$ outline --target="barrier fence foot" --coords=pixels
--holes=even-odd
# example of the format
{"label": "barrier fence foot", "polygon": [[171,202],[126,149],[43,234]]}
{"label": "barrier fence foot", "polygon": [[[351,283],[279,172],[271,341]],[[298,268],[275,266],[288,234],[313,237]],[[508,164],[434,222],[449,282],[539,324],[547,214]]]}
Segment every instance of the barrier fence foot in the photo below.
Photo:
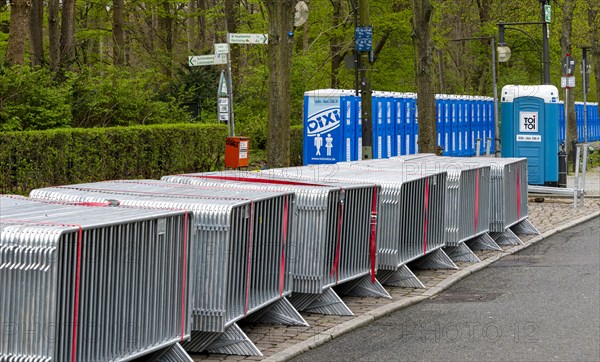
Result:
{"label": "barrier fence foot", "polygon": [[525,219],[511,227],[514,232],[514,233],[522,235],[540,235],[540,233],[537,229],[528,219]]}
{"label": "barrier fence foot", "polygon": [[237,324],[234,323],[226,328],[223,333],[216,332],[210,332],[192,331],[191,340],[183,343],[183,347],[188,351],[199,353],[205,351],[211,353],[227,354],[232,355],[255,356],[264,356],[254,344],[241,329]]}
{"label": "barrier fence foot", "polygon": [[395,286],[399,287],[412,288],[425,288],[424,284],[418,279],[406,265],[402,265],[398,270],[379,270],[377,274],[378,280],[384,285]]}
{"label": "barrier fence foot", "polygon": [[329,315],[352,316],[354,315],[348,307],[332,288],[327,288],[320,294],[296,293],[292,293],[289,299],[292,304],[296,309],[304,312]]}
{"label": "barrier fence foot", "polygon": [[477,237],[466,242],[471,250],[485,250],[502,251],[501,247],[495,241],[487,232]]}
{"label": "barrier fence foot", "polygon": [[494,232],[489,234],[495,241],[499,245],[505,245],[509,246],[516,245],[523,245],[523,242],[519,238],[510,228],[506,228],[504,232]]}
{"label": "barrier fence foot", "polygon": [[339,293],[343,295],[363,297],[367,297],[386,298],[391,299],[391,296],[389,294],[377,279],[372,282],[370,274],[366,276],[362,277],[339,285],[337,289]]}
{"label": "barrier fence foot", "polygon": [[446,253],[442,249],[438,249],[428,254],[413,262],[410,264],[417,268],[424,269],[458,269],[458,268]]}
{"label": "barrier fence foot", "polygon": [[268,324],[279,324],[295,326],[304,326],[308,327],[309,325],[300,314],[296,308],[292,305],[288,299],[283,298],[250,315],[245,319],[251,322],[258,322]]}
{"label": "barrier fence foot", "polygon": [[478,263],[481,261],[465,243],[460,243],[456,246],[449,246],[444,248],[444,250],[453,262],[459,262]]}
{"label": "barrier fence foot", "polygon": [[150,362],[193,362],[193,360],[180,344],[176,342],[176,344],[162,349],[149,355],[143,357],[144,360]]}

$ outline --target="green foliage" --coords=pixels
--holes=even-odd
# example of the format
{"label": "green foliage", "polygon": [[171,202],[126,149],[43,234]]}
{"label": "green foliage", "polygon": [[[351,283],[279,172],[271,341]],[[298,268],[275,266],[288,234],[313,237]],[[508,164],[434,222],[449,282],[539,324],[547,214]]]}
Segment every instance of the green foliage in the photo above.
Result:
{"label": "green foliage", "polygon": [[167,125],[105,128],[101,129],[64,129],[43,131],[9,132],[0,133],[0,193],[17,193],[24,194],[33,188],[114,179],[141,178],[157,178],[166,174],[206,171],[220,167],[227,133],[226,127],[222,125],[175,124]]}
{"label": "green foliage", "polygon": [[175,99],[166,97],[164,101],[159,101],[157,91],[158,85],[154,84],[158,75],[150,71],[131,74],[127,71],[109,67],[105,73],[86,71],[79,73],[73,80],[73,123],[75,127],[99,127],[122,126],[164,123],[177,123],[184,122],[189,118],[184,110],[180,109]]}
{"label": "green foliage", "polygon": [[59,84],[53,80],[51,73],[47,70],[42,68],[32,69],[28,67],[0,67],[0,131],[21,130],[39,130],[62,127],[67,127],[71,125],[69,83]]}
{"label": "green foliage", "polygon": [[291,134],[290,157],[290,166],[299,166],[303,164],[303,128],[301,125],[291,126]]}

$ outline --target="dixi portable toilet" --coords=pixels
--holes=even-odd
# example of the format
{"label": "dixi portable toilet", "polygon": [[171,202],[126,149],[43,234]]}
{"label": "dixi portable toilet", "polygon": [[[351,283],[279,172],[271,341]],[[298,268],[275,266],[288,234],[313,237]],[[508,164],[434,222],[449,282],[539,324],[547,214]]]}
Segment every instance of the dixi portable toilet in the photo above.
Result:
{"label": "dixi portable toilet", "polygon": [[353,95],[352,91],[332,89],[324,89],[305,92],[304,97],[304,133],[303,158],[304,164],[320,164],[335,163],[341,161],[349,161],[355,158],[357,153],[356,146],[356,103],[352,101]]}
{"label": "dixi portable toilet", "polygon": [[557,185],[558,181],[559,124],[559,99],[557,87],[550,85],[533,85],[529,86],[517,85],[508,85],[502,88],[501,106],[502,114],[501,136],[502,148],[502,157],[526,157],[528,161],[528,183],[535,185]]}

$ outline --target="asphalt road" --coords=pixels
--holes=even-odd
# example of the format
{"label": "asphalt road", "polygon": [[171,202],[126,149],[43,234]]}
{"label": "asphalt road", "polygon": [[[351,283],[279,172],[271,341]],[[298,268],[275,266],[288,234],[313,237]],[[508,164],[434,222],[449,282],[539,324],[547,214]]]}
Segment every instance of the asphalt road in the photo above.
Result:
{"label": "asphalt road", "polygon": [[513,255],[504,258],[485,269],[466,278],[435,298],[399,311],[297,357],[294,361],[549,361],[600,361],[600,217],[555,235]]}

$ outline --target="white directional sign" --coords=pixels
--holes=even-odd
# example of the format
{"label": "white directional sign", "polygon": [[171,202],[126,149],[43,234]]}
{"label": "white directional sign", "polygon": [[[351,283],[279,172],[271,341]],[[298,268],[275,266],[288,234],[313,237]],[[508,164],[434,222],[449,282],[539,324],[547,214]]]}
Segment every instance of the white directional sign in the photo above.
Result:
{"label": "white directional sign", "polygon": [[233,33],[228,33],[228,43],[233,44],[268,44],[268,34],[255,34]]}
{"label": "white directional sign", "polygon": [[218,55],[210,54],[212,55],[193,56],[189,56],[188,59],[189,66],[199,66],[216,65],[227,64],[227,55]]}
{"label": "white directional sign", "polygon": [[217,54],[229,54],[230,52],[230,48],[228,43],[216,43],[218,44],[214,44],[214,53]]}

